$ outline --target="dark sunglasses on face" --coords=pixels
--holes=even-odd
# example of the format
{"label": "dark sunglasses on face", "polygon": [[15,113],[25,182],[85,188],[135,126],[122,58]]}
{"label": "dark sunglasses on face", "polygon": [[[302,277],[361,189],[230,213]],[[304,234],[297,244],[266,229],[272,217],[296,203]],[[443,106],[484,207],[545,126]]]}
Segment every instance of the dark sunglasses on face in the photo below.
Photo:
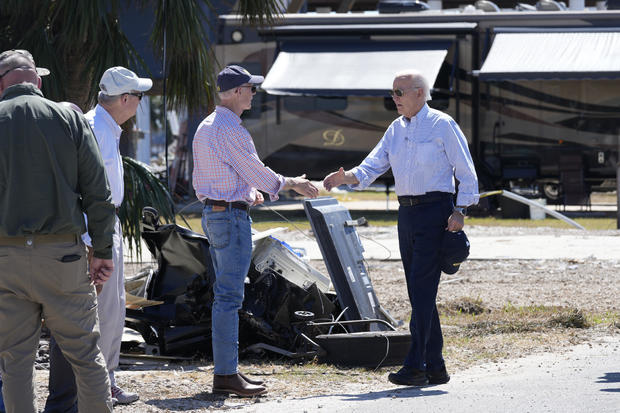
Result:
{"label": "dark sunglasses on face", "polygon": [[[393,89],[395,90],[390,90],[389,93],[392,97],[396,96],[398,97],[402,97],[405,93],[406,92],[402,89]],[[412,87],[411,90],[419,89],[419,87]]]}
{"label": "dark sunglasses on face", "polygon": [[244,86],[239,86],[242,87],[251,88],[251,92],[254,93],[257,91],[257,86],[253,85],[242,85]]}
{"label": "dark sunglasses on face", "polygon": [[143,92],[137,92],[133,93],[126,93],[129,95],[136,96],[140,101],[143,98],[144,94]]}

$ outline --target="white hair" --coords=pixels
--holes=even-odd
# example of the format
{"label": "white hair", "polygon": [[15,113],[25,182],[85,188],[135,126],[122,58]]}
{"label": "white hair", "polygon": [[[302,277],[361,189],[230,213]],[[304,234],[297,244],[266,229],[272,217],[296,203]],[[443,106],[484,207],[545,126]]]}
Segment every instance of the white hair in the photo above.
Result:
{"label": "white hair", "polygon": [[234,93],[236,88],[234,88],[221,92],[217,92],[217,94],[220,100],[228,99],[234,96]]}
{"label": "white hair", "polygon": [[422,88],[424,92],[426,101],[432,100],[430,93],[430,89],[429,84],[427,80],[422,73],[416,70],[412,69],[408,69],[406,70],[400,71],[395,74],[394,78],[405,77],[410,78],[412,82],[412,86]]}
{"label": "white hair", "polygon": [[102,104],[107,105],[111,104],[118,100],[123,95],[113,95],[115,96],[108,95],[100,91],[98,94],[98,103]]}

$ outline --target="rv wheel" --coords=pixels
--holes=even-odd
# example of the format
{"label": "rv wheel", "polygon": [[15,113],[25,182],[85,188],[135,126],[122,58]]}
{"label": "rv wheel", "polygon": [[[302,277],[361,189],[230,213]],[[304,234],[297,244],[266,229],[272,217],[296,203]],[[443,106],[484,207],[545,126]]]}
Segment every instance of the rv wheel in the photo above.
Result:
{"label": "rv wheel", "polygon": [[545,183],[543,186],[543,192],[548,201],[557,201],[559,198],[560,194],[559,185],[556,183]]}

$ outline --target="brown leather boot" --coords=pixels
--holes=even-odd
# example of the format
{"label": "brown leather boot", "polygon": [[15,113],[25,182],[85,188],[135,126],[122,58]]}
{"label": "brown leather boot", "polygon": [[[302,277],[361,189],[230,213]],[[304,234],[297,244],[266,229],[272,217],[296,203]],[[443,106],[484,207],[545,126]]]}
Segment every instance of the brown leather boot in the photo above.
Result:
{"label": "brown leather boot", "polygon": [[263,386],[258,386],[245,381],[238,373],[231,375],[214,375],[213,382],[213,393],[231,393],[243,397],[251,397],[260,395],[266,393],[267,389]]}
{"label": "brown leather boot", "polygon": [[265,385],[265,382],[262,380],[251,378],[247,377],[247,376],[240,372],[238,374],[247,382],[254,385],[263,386]]}

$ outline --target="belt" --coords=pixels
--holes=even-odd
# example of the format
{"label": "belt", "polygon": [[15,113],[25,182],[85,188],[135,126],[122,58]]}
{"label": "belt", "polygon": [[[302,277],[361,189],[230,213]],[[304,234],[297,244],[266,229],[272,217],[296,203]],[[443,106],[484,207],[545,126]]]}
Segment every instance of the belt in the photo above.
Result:
{"label": "belt", "polygon": [[445,192],[435,191],[433,192],[429,192],[425,194],[421,195],[409,196],[398,196],[398,199],[400,206],[413,206],[426,203],[437,202],[453,198],[453,194]]}
{"label": "belt", "polygon": [[244,211],[249,212],[250,205],[244,202],[228,202],[221,200],[214,200],[206,198],[202,201],[205,205],[228,207],[239,209]]}
{"label": "belt", "polygon": [[77,242],[77,234],[43,234],[41,235],[18,236],[8,237],[0,237],[0,246],[23,246],[30,247],[34,245],[73,242],[73,243]]}
{"label": "belt", "polygon": [[115,210],[116,215],[118,215],[120,211],[120,207],[116,207]]}

